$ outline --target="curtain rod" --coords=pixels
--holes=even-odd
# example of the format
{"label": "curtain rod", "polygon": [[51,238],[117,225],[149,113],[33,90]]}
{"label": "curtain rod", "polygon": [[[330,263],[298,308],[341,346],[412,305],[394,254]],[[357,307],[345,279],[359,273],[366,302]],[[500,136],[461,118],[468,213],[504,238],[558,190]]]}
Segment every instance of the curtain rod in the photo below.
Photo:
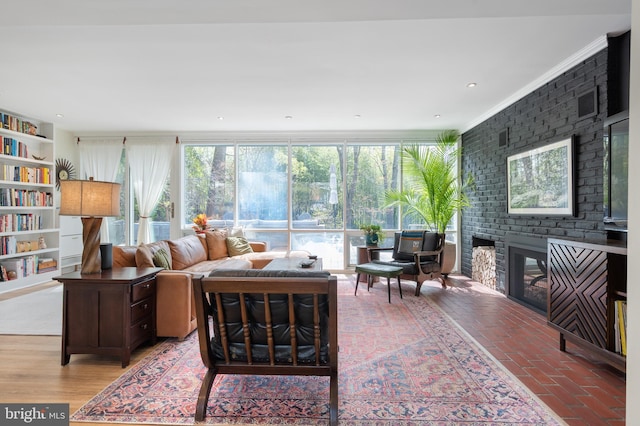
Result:
{"label": "curtain rod", "polygon": [[[98,136],[86,136],[82,138],[84,139],[83,140],[89,139],[90,140],[96,140],[115,139],[120,137]],[[160,136],[136,136],[133,138],[150,139],[158,138]],[[178,144],[180,143],[179,137],[177,135],[175,138],[175,143]],[[125,144],[127,139],[126,137],[127,136],[123,137],[122,143]],[[81,140],[81,138],[77,136],[77,144],[79,144]],[[160,137],[164,138],[167,136],[161,136]]]}

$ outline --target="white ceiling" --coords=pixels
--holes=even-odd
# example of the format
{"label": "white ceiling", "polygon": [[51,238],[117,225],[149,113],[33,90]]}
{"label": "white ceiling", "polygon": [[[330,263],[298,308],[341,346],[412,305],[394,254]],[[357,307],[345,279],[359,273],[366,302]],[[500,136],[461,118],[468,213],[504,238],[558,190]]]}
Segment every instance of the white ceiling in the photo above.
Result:
{"label": "white ceiling", "polygon": [[[630,29],[631,0],[180,0],[2,0],[0,19],[0,108],[54,122],[57,127],[79,134],[111,132],[178,132],[239,131],[468,129],[526,93],[559,70],[602,47],[606,34]],[[470,81],[478,84],[473,90],[465,87]]]}

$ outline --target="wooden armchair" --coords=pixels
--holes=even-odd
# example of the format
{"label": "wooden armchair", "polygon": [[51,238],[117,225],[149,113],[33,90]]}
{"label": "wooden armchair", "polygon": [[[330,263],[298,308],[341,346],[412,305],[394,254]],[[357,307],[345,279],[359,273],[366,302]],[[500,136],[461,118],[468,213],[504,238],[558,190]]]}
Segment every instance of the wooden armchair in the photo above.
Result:
{"label": "wooden armchair", "polygon": [[[403,271],[399,278],[417,281],[415,295],[419,296],[422,283],[427,280],[440,280],[443,288],[446,288],[446,278],[441,274],[444,254],[445,235],[421,230],[423,231],[404,231],[395,233],[393,248],[368,248],[370,262],[403,267]],[[392,260],[377,260],[377,256],[371,256],[374,252],[392,251]]]}
{"label": "wooden armchair", "polygon": [[330,425],[337,425],[338,411],[338,350],[337,327],[337,279],[326,271],[219,270],[215,270],[207,277],[194,279],[194,293],[196,300],[197,328],[202,360],[208,369],[202,383],[196,407],[195,420],[201,422],[204,418],[213,382],[217,374],[301,375],[330,376]]}

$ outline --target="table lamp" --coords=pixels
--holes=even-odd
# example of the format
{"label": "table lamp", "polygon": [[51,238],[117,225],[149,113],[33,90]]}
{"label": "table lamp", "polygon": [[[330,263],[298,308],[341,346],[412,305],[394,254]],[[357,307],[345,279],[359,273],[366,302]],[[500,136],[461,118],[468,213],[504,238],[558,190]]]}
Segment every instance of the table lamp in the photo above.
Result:
{"label": "table lamp", "polygon": [[61,199],[59,215],[76,216],[81,216],[83,227],[83,246],[81,270],[81,274],[96,274],[101,272],[100,241],[100,230],[103,217],[120,215],[120,183],[94,181],[92,177],[88,180],[65,180],[60,182]]}

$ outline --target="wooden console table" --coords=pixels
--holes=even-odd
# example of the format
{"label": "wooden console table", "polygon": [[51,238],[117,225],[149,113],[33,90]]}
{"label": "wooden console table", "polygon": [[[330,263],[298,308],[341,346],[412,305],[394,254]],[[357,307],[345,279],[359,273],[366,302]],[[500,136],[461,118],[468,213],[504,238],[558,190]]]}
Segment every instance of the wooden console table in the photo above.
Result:
{"label": "wooden console table", "polygon": [[156,343],[155,276],[163,268],[145,268],[125,267],[102,271],[98,274],[81,274],[79,270],[53,278],[63,283],[64,287],[63,298],[63,320],[61,365],[68,364],[71,354],[90,354],[117,355],[121,357],[123,369],[129,364],[131,352],[144,342]]}
{"label": "wooden console table", "polygon": [[548,324],[560,333],[559,347],[561,351],[566,351],[566,340],[581,346],[622,372],[626,372],[626,358],[616,348],[615,324],[617,320],[615,313],[615,303],[619,300],[626,300],[627,292],[627,252],[626,245],[619,241],[589,242],[550,238],[548,242],[548,269],[549,273]]}

